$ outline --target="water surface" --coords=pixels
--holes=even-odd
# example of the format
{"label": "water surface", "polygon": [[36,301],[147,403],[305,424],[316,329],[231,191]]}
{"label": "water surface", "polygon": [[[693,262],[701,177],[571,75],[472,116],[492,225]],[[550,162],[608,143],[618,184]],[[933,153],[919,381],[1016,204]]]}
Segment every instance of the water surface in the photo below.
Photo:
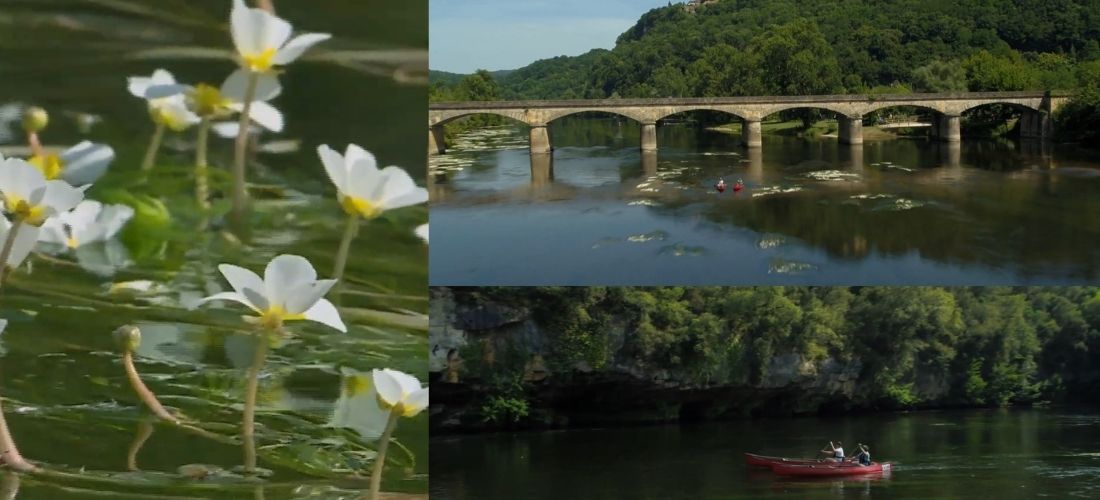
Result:
{"label": "water surface", "polygon": [[[5,36],[0,38],[0,146],[6,155],[19,154],[22,138],[16,120],[20,106],[37,103],[51,111],[51,124],[42,137],[47,146],[65,146],[86,139],[111,144],[118,156],[107,175],[88,192],[91,199],[137,203],[144,207],[117,242],[55,257],[37,255],[12,275],[0,298],[0,315],[11,322],[0,338],[0,389],[7,418],[23,454],[54,473],[44,476],[2,475],[0,491],[24,498],[83,498],[130,494],[144,498],[355,498],[365,486],[384,421],[369,380],[370,369],[390,367],[425,378],[427,247],[411,230],[428,219],[426,207],[405,209],[363,226],[353,246],[343,293],[336,299],[350,331],[345,335],[317,324],[294,323],[291,335],[272,350],[260,381],[257,433],[261,479],[241,475],[242,448],[232,440],[238,432],[245,378],[255,345],[240,318],[246,311],[227,305],[188,311],[193,299],[228,288],[215,266],[226,261],[258,271],[276,254],[291,253],[308,257],[323,278],[330,275],[345,219],[314,150],[322,142],[340,149],[353,141],[373,151],[384,164],[401,165],[423,184],[425,88],[405,66],[427,65],[415,55],[426,52],[426,2],[386,4],[340,1],[275,3],[280,13],[304,30],[332,32],[332,42],[282,75],[285,92],[273,102],[287,117],[284,134],[263,136],[249,167],[256,207],[243,240],[224,230],[232,140],[210,139],[215,214],[201,217],[191,194],[194,131],[168,135],[153,177],[143,180],[136,173],[151,130],[144,103],[126,92],[125,77],[168,67],[181,81],[219,83],[234,67],[232,60],[207,57],[210,49],[229,49],[228,0],[140,2],[106,0],[29,2],[3,0],[0,9]],[[127,384],[110,332],[126,322],[139,325],[144,336],[136,361],[146,383],[167,404],[215,435],[206,437],[150,421]],[[428,483],[426,416],[401,421],[383,481],[384,490],[424,496]]]}
{"label": "water surface", "polygon": [[[441,437],[432,438],[432,499],[510,498],[663,499],[803,498],[1095,498],[1100,492],[1100,417],[1095,413],[1030,410],[994,410],[902,413],[833,418],[790,418],[690,425]],[[745,465],[742,453],[750,451],[779,456],[812,457],[831,440],[841,440],[849,450],[857,442],[868,444],[876,461],[894,462],[894,472],[845,479],[785,478]]]}
{"label": "water surface", "polygon": [[[964,138],[962,144],[948,145],[923,138],[870,141],[861,146],[841,145],[832,136],[811,139],[765,134],[762,149],[740,148],[737,136],[674,124],[659,127],[659,153],[645,156],[638,149],[638,128],[628,122],[568,117],[552,127],[553,155],[530,156],[522,129],[505,127],[478,130],[462,135],[446,155],[433,157],[432,199],[437,241],[432,257],[432,283],[453,285],[860,284],[927,284],[952,285],[1089,283],[1095,281],[1100,270],[1100,251],[1091,243],[1100,238],[1100,169],[1094,154],[1070,146]],[[713,186],[720,179],[745,181],[743,191],[718,193]]]}

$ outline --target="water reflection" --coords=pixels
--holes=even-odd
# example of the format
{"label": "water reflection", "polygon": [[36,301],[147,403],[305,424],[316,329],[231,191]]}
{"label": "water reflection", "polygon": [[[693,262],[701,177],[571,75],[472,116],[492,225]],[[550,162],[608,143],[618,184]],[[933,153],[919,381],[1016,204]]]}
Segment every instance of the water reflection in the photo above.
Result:
{"label": "water reflection", "polygon": [[[503,128],[477,132],[476,151],[457,148],[431,159],[433,216],[441,222],[432,271],[432,282],[477,285],[495,284],[810,283],[914,283],[1078,283],[1090,281],[1100,268],[1100,252],[1086,241],[1100,237],[1100,220],[1086,215],[1100,210],[1100,165],[1085,151],[1038,142],[964,140],[959,144],[907,138],[845,146],[831,139],[765,136],[763,148],[740,148],[736,136],[672,124],[659,128],[659,152],[639,152],[629,122],[564,119],[553,131],[555,150],[552,155],[528,155],[521,130]],[[718,179],[746,181],[744,191],[718,193],[712,188]],[[552,256],[559,263],[552,268],[529,265],[532,259]],[[632,238],[659,232],[664,238]]]}

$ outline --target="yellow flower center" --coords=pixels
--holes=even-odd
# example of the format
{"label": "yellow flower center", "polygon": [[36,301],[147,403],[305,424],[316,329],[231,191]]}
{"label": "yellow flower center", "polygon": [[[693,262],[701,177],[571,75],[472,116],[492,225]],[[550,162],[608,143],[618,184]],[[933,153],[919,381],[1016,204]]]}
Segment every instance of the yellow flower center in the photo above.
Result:
{"label": "yellow flower center", "polygon": [[259,53],[247,54],[242,55],[243,62],[245,67],[254,72],[266,72],[271,70],[273,66],[273,59],[276,53],[276,48],[270,47]]}
{"label": "yellow flower center", "polygon": [[283,323],[286,321],[301,320],[305,319],[304,314],[289,314],[282,306],[275,306],[269,308],[262,313],[259,321],[260,325],[269,330],[276,330],[282,327]]}
{"label": "yellow flower center", "polygon": [[70,236],[66,241],[66,245],[71,249],[76,249],[79,245],[79,244],[78,240],[74,237]]}
{"label": "yellow flower center", "polygon": [[370,382],[368,377],[360,375],[352,375],[345,380],[345,388],[349,396],[355,396],[367,392],[370,387]]}
{"label": "yellow flower center", "polygon": [[228,105],[232,102],[223,97],[218,88],[205,84],[197,84],[189,96],[191,108],[197,115],[210,117],[228,113]]}
{"label": "yellow flower center", "polygon": [[182,114],[171,113],[169,106],[159,103],[154,101],[150,103],[150,114],[154,122],[165,126],[174,131],[179,132],[187,129],[191,125],[184,118]]}
{"label": "yellow flower center", "polygon": [[383,210],[371,202],[362,198],[342,195],[340,201],[343,208],[348,215],[360,215],[365,218],[370,219],[374,218],[381,214]]}
{"label": "yellow flower center", "polygon": [[5,208],[17,219],[21,219],[25,223],[36,226],[40,226],[47,219],[46,214],[45,207],[39,205],[34,207],[26,200],[16,195],[8,194],[4,197]]}
{"label": "yellow flower center", "polygon": [[57,154],[48,154],[44,156],[36,155],[28,159],[28,162],[39,169],[43,174],[47,180],[52,180],[59,177],[64,166],[60,158]]}

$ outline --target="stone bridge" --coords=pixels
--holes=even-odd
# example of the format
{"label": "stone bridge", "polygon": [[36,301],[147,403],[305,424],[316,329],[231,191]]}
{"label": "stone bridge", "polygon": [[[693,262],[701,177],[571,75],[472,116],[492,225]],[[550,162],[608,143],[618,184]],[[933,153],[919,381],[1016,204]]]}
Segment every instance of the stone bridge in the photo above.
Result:
{"label": "stone bridge", "polygon": [[486,114],[504,116],[530,126],[530,148],[532,153],[546,153],[552,149],[547,127],[554,120],[577,113],[594,112],[613,113],[641,123],[641,148],[649,152],[657,149],[656,128],[659,120],[684,112],[704,110],[727,113],[740,119],[742,123],[742,143],[748,147],[759,147],[761,143],[761,123],[764,118],[778,112],[795,109],[821,109],[837,114],[839,128],[838,135],[841,143],[862,144],[862,117],[872,112],[893,107],[916,107],[935,112],[930,135],[946,142],[960,142],[960,117],[965,111],[981,106],[993,104],[1011,105],[1021,110],[1021,136],[1029,138],[1049,138],[1052,132],[1051,114],[1068,100],[1068,93],[1027,91],[1023,92],[990,92],[852,95],[742,97],[698,98],[525,101],[442,102],[429,104],[429,154],[445,153],[443,127],[446,123],[469,115]]}

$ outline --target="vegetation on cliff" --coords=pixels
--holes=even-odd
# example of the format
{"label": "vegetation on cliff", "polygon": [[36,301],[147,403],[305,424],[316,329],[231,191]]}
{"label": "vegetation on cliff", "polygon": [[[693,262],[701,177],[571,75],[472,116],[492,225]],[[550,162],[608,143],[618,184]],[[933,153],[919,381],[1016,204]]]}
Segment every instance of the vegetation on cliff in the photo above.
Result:
{"label": "vegetation on cliff", "polygon": [[[799,369],[810,373],[827,364],[857,367],[852,387],[843,394],[824,394],[826,386],[799,389],[798,398],[836,402],[846,409],[1029,404],[1041,401],[1094,401],[1100,390],[1100,287],[984,287],[962,288],[922,287],[783,287],[685,288],[528,287],[524,288],[451,288],[456,305],[470,309],[488,304],[522,312],[546,338],[538,353],[538,365],[548,376],[531,377],[533,352],[520,338],[501,338],[498,333],[467,330],[467,347],[462,350],[461,382],[482,395],[482,416],[489,420],[520,420],[536,402],[538,387],[555,386],[561,388],[584,386],[584,377],[605,373],[663,375],[683,391],[729,386],[748,390],[775,387],[776,358],[798,359]],[[477,340],[487,335],[496,337],[489,343]],[[654,392],[669,386],[653,383]]]}

